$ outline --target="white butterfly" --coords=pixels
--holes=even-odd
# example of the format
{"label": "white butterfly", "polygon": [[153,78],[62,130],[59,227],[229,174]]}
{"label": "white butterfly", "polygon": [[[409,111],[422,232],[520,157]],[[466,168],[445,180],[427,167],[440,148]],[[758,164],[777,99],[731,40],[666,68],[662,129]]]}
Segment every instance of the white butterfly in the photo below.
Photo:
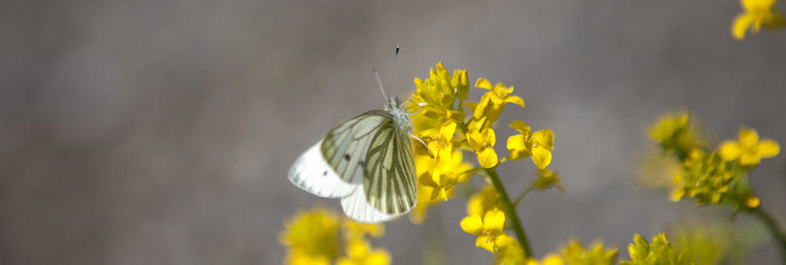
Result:
{"label": "white butterfly", "polygon": [[291,167],[288,176],[289,180],[299,188],[321,197],[332,198],[340,198],[342,207],[347,216],[360,222],[373,223],[384,222],[406,213],[416,205],[416,196],[417,182],[410,139],[412,128],[412,122],[397,100],[393,98],[388,100],[384,110],[374,110],[363,113],[342,123],[328,132],[326,136],[302,154]]}

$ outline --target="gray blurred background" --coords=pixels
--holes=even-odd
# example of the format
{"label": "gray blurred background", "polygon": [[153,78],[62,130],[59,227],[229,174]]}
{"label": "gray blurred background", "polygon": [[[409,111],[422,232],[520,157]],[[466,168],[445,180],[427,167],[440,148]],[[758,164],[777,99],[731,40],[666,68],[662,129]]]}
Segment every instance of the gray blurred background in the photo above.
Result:
{"label": "gray blurred background", "polygon": [[[644,188],[636,180],[636,164],[651,148],[645,129],[663,111],[691,110],[717,139],[735,138],[740,125],[756,127],[761,135],[786,144],[786,90],[786,31],[764,32],[740,42],[731,39],[728,26],[740,9],[737,0],[657,1],[630,0],[422,1],[171,1],[3,1],[0,16],[0,264],[280,264],[286,250],[277,241],[284,222],[299,209],[319,205],[339,210],[337,201],[320,199],[297,189],[286,180],[286,171],[298,155],[336,124],[360,112],[381,107],[385,103],[369,70],[377,65],[385,79],[394,79],[393,93],[403,97],[413,89],[413,77],[427,77],[428,69],[441,60],[449,69],[468,68],[471,83],[479,76],[513,85],[528,105],[525,109],[509,107],[499,125],[500,138],[514,133],[504,126],[513,119],[523,119],[536,129],[551,128],[556,134],[553,168],[559,170],[568,193],[550,191],[529,196],[519,210],[536,254],[542,256],[574,238],[586,244],[597,238],[621,249],[620,258],[627,258],[626,246],[636,232],[649,237],[696,213],[727,218],[728,212],[667,202],[665,193]],[[464,215],[465,199],[458,197],[440,207],[450,264],[489,264],[493,256],[474,246],[474,237],[461,231],[457,223]],[[786,221],[784,156],[766,160],[751,176],[764,207]],[[374,244],[390,249],[395,264],[420,264],[423,228],[403,218],[387,224],[388,235]],[[502,166],[501,175],[512,193],[519,193],[533,179],[530,161]],[[752,264],[777,264],[779,254],[771,241],[753,252]],[[402,46],[395,73],[391,69],[393,46]],[[499,140],[498,151],[505,155],[504,140]]]}

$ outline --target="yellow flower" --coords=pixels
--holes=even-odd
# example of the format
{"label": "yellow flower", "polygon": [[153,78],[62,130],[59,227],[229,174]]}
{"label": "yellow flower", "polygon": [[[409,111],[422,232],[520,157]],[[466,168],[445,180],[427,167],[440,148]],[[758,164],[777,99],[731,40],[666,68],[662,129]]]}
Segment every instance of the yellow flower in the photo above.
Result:
{"label": "yellow flower", "polygon": [[535,172],[538,177],[534,182],[533,180],[532,189],[540,191],[545,190],[550,188],[555,187],[561,191],[561,192],[565,192],[565,188],[562,184],[558,174],[557,173],[547,169],[539,170]]}
{"label": "yellow flower", "polygon": [[540,169],[544,169],[551,163],[552,157],[551,151],[554,149],[554,134],[550,129],[545,129],[532,133],[529,125],[522,121],[518,120],[511,122],[510,127],[520,132],[520,134],[509,137],[507,141],[507,147],[510,151],[509,159],[516,160],[531,156],[534,164]]}
{"label": "yellow flower", "polygon": [[467,211],[468,215],[476,215],[481,216],[485,213],[493,209],[498,208],[498,200],[497,202],[498,195],[495,189],[491,185],[487,185],[482,188],[480,192],[474,194],[468,199],[467,206]]}
{"label": "yellow flower", "polygon": [[585,249],[581,244],[574,240],[572,240],[567,246],[563,247],[562,252],[568,265],[612,265],[616,264],[618,250],[614,248],[606,249],[601,242],[594,243],[590,249]]}
{"label": "yellow flower", "polygon": [[750,28],[752,33],[758,33],[762,27],[773,29],[785,26],[786,25],[786,21],[782,12],[774,7],[777,0],[740,0],[741,6],[745,9],[744,13],[738,15],[734,20],[731,27],[731,33],[734,38],[741,41],[744,37],[746,31]]}
{"label": "yellow flower", "polygon": [[347,247],[347,257],[344,257],[338,260],[337,265],[383,265],[390,264],[390,257],[387,251],[379,249],[372,251],[370,251],[368,244],[362,241],[355,241],[349,243]]}
{"label": "yellow flower", "polygon": [[695,261],[697,265],[704,265],[721,264],[732,255],[732,251],[740,251],[732,249],[734,234],[733,228],[727,224],[715,222],[711,223],[695,222],[694,223],[681,225],[674,230],[673,239],[674,246],[684,251],[686,256]]}
{"label": "yellow flower", "polygon": [[721,157],[726,161],[730,161],[737,160],[741,166],[754,166],[759,164],[762,158],[768,158],[776,156],[779,152],[780,149],[778,143],[770,139],[759,141],[759,136],[755,130],[747,128],[740,129],[739,138],[739,142],[727,141],[723,142],[720,149]]}
{"label": "yellow flower", "polygon": [[284,232],[281,236],[281,243],[286,246],[291,250],[287,257],[288,263],[295,264],[304,264],[300,262],[313,262],[316,264],[326,264],[335,259],[339,256],[338,233],[340,226],[336,216],[331,212],[321,209],[316,209],[309,212],[301,212],[289,221]]}
{"label": "yellow flower", "polygon": [[525,264],[525,260],[523,248],[519,244],[515,243],[507,246],[507,247],[500,249],[494,263],[496,265],[518,265]]}
{"label": "yellow flower", "polygon": [[476,82],[475,86],[482,89],[488,90],[490,91],[485,93],[477,104],[471,103],[469,104],[474,111],[474,119],[480,119],[485,116],[491,124],[496,121],[504,109],[506,103],[512,103],[520,106],[524,109],[525,105],[523,100],[520,96],[510,95],[515,88],[506,86],[500,82],[493,86],[489,81],[483,78],[478,78]]}
{"label": "yellow flower", "polygon": [[654,126],[650,130],[650,135],[654,140],[658,141],[662,148],[666,151],[676,151],[679,156],[684,156],[693,149],[702,145],[701,139],[698,138],[696,130],[691,125],[691,118],[689,114],[684,112],[674,114],[669,114],[662,116]]}
{"label": "yellow flower", "polygon": [[498,161],[498,157],[494,149],[494,147],[496,140],[496,136],[494,130],[489,127],[491,126],[483,126],[488,120],[484,117],[479,120],[473,121],[469,124],[466,138],[470,147],[475,151],[479,164],[484,168],[491,168],[497,165]]}
{"label": "yellow flower", "polygon": [[[382,249],[369,251],[370,246],[368,242],[367,236],[380,237],[384,234],[384,227],[380,224],[370,224],[360,223],[348,218],[339,218],[335,213],[322,209],[316,209],[299,213],[288,222],[285,230],[280,237],[281,243],[289,249],[283,264],[302,265],[312,264],[329,265],[337,261],[340,264],[388,264],[390,259],[388,254]],[[349,256],[340,258],[340,252],[344,252]]]}
{"label": "yellow flower", "polygon": [[469,87],[466,70],[454,70],[451,76],[440,61],[435,68],[431,68],[429,78],[422,80],[416,77],[414,81],[416,90],[407,102],[407,110],[418,113],[411,117],[414,129],[413,134],[424,141],[428,148],[419,143],[414,143],[416,173],[419,179],[418,184],[418,203],[410,215],[410,220],[414,223],[420,223],[425,216],[426,211],[429,206],[448,199],[452,196],[455,184],[469,180],[469,174],[459,174],[463,171],[470,169],[471,165],[463,162],[462,153],[453,150],[462,145],[465,140],[463,135],[459,138],[455,137],[456,131],[459,124],[463,124],[465,113],[457,108],[468,95]]}
{"label": "yellow flower", "polygon": [[493,253],[513,243],[515,244],[515,240],[503,232],[505,221],[505,216],[503,212],[497,209],[493,209],[485,213],[483,217],[479,215],[471,215],[464,218],[460,223],[461,228],[466,232],[477,236],[476,245],[478,247],[483,248]]}
{"label": "yellow flower", "polygon": [[385,229],[383,225],[379,224],[375,224],[361,223],[347,218],[342,224],[342,228],[345,235],[345,240],[360,240],[364,239],[366,235],[376,238],[382,237],[385,233]]}
{"label": "yellow flower", "polygon": [[427,186],[431,188],[430,200],[434,200],[438,198],[447,201],[451,194],[454,187],[457,183],[467,181],[469,176],[466,171],[472,168],[470,165],[463,163],[463,154],[459,151],[452,151],[452,149],[446,148],[440,150],[431,169],[423,174],[419,178],[419,183],[423,186]]}
{"label": "yellow flower", "polygon": [[631,261],[621,261],[619,265],[650,265],[654,264],[685,265],[695,265],[695,262],[686,257],[683,252],[676,249],[670,244],[666,235],[661,233],[653,238],[651,244],[643,237],[637,233],[634,237],[634,242],[629,245],[628,249]]}

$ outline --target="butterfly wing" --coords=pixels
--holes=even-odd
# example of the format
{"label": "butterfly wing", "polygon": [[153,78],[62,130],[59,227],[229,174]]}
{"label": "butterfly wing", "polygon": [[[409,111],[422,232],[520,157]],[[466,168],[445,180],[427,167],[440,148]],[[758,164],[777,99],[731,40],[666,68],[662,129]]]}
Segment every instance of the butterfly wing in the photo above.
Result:
{"label": "butterfly wing", "polygon": [[366,156],[365,174],[363,182],[363,191],[357,191],[350,196],[342,200],[342,206],[346,214],[356,220],[367,222],[377,222],[386,221],[408,212],[416,203],[416,184],[415,169],[411,143],[407,134],[402,133],[392,121],[382,125],[377,131],[368,149]]}
{"label": "butterfly wing", "polygon": [[357,185],[353,185],[341,179],[330,165],[325,160],[321,152],[321,148],[323,141],[319,141],[301,155],[291,167],[288,176],[289,180],[296,186],[302,189],[320,197],[333,198],[342,198],[348,196],[355,191]]}
{"label": "butterfly wing", "polygon": [[376,110],[361,114],[342,123],[328,133],[324,139],[310,148],[299,157],[289,170],[288,179],[299,188],[321,197],[334,198],[343,198],[352,194],[358,187],[362,186],[364,170],[363,166],[367,149],[377,130],[383,124],[390,121],[390,116],[386,111]]}

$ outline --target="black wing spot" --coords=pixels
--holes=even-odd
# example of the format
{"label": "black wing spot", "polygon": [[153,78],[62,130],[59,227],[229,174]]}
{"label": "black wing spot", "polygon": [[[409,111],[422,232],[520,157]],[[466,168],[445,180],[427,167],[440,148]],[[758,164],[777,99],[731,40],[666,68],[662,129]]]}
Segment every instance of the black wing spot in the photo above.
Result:
{"label": "black wing spot", "polygon": [[324,171],[322,175],[325,176],[327,175],[328,171]]}
{"label": "black wing spot", "polygon": [[351,157],[350,156],[349,154],[345,154],[344,157],[345,160],[348,161],[349,161]]}

